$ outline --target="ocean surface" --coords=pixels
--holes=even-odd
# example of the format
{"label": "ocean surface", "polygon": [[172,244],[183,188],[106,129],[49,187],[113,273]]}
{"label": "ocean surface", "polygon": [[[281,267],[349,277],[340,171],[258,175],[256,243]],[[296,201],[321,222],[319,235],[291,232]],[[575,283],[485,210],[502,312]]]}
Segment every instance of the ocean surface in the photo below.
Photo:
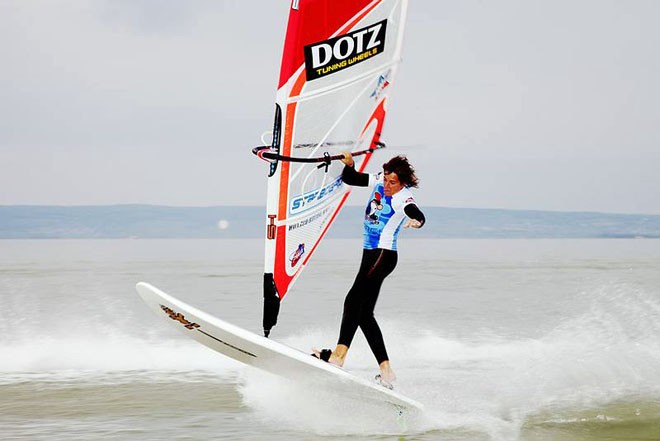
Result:
{"label": "ocean surface", "polygon": [[[391,440],[660,440],[660,239],[415,239],[406,232],[400,240],[399,266],[385,282],[376,310],[398,379],[396,390],[425,404],[425,413],[399,421],[392,409],[363,406],[334,395],[318,383],[318,391],[238,364],[183,336],[146,308],[135,292],[135,282],[146,281],[216,316],[258,333],[261,321],[262,240],[143,240],[0,240],[0,439],[5,440]],[[335,345],[344,295],[352,283],[360,258],[361,239],[327,239],[283,303],[274,339],[303,350]],[[373,377],[378,368],[360,332],[344,368],[364,378]]]}

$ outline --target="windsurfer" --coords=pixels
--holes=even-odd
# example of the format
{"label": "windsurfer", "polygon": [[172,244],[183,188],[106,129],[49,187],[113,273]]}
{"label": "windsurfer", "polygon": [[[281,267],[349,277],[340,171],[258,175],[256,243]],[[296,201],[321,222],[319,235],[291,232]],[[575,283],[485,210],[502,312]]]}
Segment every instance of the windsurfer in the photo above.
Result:
{"label": "windsurfer", "polygon": [[358,327],[362,329],[366,339],[379,365],[380,372],[376,377],[377,382],[391,389],[396,377],[391,367],[380,328],[374,316],[374,310],[383,280],[395,269],[397,261],[397,237],[402,224],[407,228],[421,228],[425,222],[425,217],[416,205],[410,188],[418,186],[418,179],[413,168],[405,156],[396,156],[383,165],[383,173],[371,174],[357,172],[354,167],[354,162],[350,153],[345,152],[342,161],[345,165],[342,175],[343,182],[349,185],[366,187],[372,186],[373,190],[366,209],[364,224],[364,246],[361,264],[355,280],[345,299],[338,343],[335,349],[314,350],[314,355],[335,365],[343,366],[350,346]]}

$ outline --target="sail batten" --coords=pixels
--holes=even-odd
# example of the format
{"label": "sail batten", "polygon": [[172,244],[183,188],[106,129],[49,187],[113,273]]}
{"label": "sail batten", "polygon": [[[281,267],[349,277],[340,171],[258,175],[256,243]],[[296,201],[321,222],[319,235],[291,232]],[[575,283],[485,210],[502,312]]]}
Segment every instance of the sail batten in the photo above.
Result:
{"label": "sail batten", "polygon": [[343,151],[353,152],[358,170],[364,170],[380,141],[390,87],[399,61],[407,0],[298,0],[290,10],[277,93],[275,126],[272,145],[267,152],[258,147],[252,151],[270,162],[265,222],[266,230],[264,270],[264,328],[268,331],[276,323],[279,304],[318,248],[348,198],[351,189],[340,180],[343,164],[337,160]]}

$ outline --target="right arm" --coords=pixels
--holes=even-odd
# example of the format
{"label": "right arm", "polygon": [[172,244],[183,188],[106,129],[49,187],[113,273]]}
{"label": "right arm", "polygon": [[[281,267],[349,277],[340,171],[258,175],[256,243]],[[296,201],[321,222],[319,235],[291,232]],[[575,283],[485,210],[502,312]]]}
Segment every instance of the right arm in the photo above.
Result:
{"label": "right arm", "polygon": [[344,156],[341,160],[345,165],[342,174],[342,178],[343,182],[349,185],[365,187],[369,186],[369,174],[365,173],[357,172],[354,167],[354,162],[350,153],[348,152],[344,152]]}

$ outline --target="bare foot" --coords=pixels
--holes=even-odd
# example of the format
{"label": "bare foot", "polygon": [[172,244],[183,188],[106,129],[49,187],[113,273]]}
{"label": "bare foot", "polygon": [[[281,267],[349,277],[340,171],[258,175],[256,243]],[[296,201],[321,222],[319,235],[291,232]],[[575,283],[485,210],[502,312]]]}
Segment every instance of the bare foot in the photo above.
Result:
{"label": "bare foot", "polygon": [[381,371],[380,375],[383,380],[391,384],[395,382],[397,377],[396,376],[393,371],[390,370],[390,371],[386,373],[382,371]]}
{"label": "bare foot", "polygon": [[386,382],[390,384],[393,384],[396,379],[396,376],[390,365],[389,361],[384,361],[379,365],[380,371],[380,377]]}
{"label": "bare foot", "polygon": [[392,390],[394,389],[394,385],[390,382],[384,379],[381,374],[377,374],[374,379],[376,383],[377,384],[388,389]]}

